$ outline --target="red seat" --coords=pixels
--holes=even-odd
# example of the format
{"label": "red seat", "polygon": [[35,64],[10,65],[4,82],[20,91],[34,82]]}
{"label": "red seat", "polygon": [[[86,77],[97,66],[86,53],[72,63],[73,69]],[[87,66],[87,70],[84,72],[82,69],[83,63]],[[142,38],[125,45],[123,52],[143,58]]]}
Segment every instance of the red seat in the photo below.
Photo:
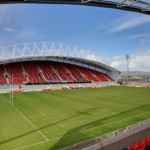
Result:
{"label": "red seat", "polygon": [[148,138],[144,138],[142,141],[142,145],[144,149],[144,145],[145,146],[149,144]]}
{"label": "red seat", "polygon": [[[11,83],[11,78],[9,77],[13,76],[13,83],[16,84],[20,85],[25,83],[28,82],[34,82],[38,83],[49,82],[60,82],[64,81],[71,82],[95,82],[112,81],[111,77],[108,76],[108,75],[101,72],[95,71],[91,69],[82,67],[83,66],[79,66],[71,64],[57,62],[37,61],[27,61],[23,62],[17,62],[4,65],[6,66],[0,65],[0,84],[7,84]],[[8,73],[8,77],[9,78],[5,79],[4,74],[4,72]]]}
{"label": "red seat", "polygon": [[142,144],[142,143],[143,142],[139,141],[135,143],[135,146],[134,150],[142,150],[143,149]]}
{"label": "red seat", "polygon": [[148,136],[147,140],[148,138],[148,143],[150,146],[150,136]]}
{"label": "red seat", "polygon": [[135,146],[132,144],[128,146],[128,150],[134,150]]}

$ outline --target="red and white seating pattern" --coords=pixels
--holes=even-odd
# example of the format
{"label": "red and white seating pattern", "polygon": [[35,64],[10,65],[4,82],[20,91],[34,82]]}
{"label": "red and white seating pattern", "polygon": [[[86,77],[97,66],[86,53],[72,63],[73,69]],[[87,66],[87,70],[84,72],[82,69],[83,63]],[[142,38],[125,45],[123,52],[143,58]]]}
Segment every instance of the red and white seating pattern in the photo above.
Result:
{"label": "red and white seating pattern", "polygon": [[[0,84],[6,84],[11,83],[11,76],[13,76],[13,83],[16,84],[20,85],[25,83],[26,82],[34,82],[38,83],[51,82],[64,82],[62,81],[71,82],[101,82],[114,81],[106,74],[102,73],[89,69],[78,66],[73,65],[64,63],[57,62],[39,61],[29,61],[27,62],[13,63],[5,65],[0,65]],[[6,78],[3,73],[7,73],[9,76]],[[26,77],[25,75],[26,73]]]}
{"label": "red and white seating pattern", "polygon": [[0,84],[7,84],[6,79],[4,77],[4,66],[2,65],[0,65]]}
{"label": "red and white seating pattern", "polygon": [[[24,77],[22,68],[21,67],[20,63],[12,63],[11,65],[7,64],[5,67],[8,74],[9,72],[9,75],[12,75],[8,77],[9,82],[11,85],[11,82],[14,82],[16,84],[21,84],[27,82],[25,77]],[[12,76],[13,76],[13,80],[15,81],[11,81],[12,80],[11,77]]]}

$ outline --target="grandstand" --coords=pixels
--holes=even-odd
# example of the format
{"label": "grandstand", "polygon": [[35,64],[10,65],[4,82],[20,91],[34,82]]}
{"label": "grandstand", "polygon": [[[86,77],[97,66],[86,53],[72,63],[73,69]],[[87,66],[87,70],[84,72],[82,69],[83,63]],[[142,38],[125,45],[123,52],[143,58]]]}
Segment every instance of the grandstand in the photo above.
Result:
{"label": "grandstand", "polygon": [[[0,84],[5,86],[10,84],[19,85],[33,85],[40,84],[44,85],[49,84],[59,84],[63,86],[65,84],[71,84],[82,83],[82,86],[85,82],[91,84],[99,83],[97,84],[104,83],[115,83],[116,78],[120,72],[111,67],[95,61],[84,59],[87,57],[82,54],[82,50],[77,48],[69,45],[54,43],[48,43],[44,42],[42,43],[37,43],[21,44],[4,47],[0,48],[1,52],[1,56],[0,69]],[[37,49],[42,51],[42,53],[37,54]],[[62,49],[66,52],[60,53]],[[53,56],[48,56],[52,54],[53,53]],[[77,58],[77,54],[80,54]],[[55,48],[55,52],[54,54],[54,50]],[[35,51],[36,49],[36,53],[34,53]],[[69,53],[68,51],[69,48]],[[13,77],[13,82],[12,80]]]}
{"label": "grandstand", "polygon": [[[116,81],[120,71],[102,63],[86,59],[87,57],[85,51],[74,46],[59,43],[39,42],[41,43],[36,42],[32,43],[29,43],[13,45],[0,48],[0,94],[0,104],[4,107],[0,109],[1,116],[0,127],[0,131],[3,132],[0,136],[0,150],[9,149],[13,150],[24,149],[50,149],[54,150],[62,148],[66,150],[80,149],[84,150],[103,149],[109,150],[113,149],[119,150],[124,147],[130,149],[147,146],[149,141],[149,108],[150,106],[148,102],[149,96],[149,89],[134,89],[135,83],[131,83],[126,87],[119,87]],[[142,134],[139,139],[135,137],[132,140],[128,141],[134,134]],[[141,87],[149,87],[146,83],[142,83]],[[140,95],[136,99],[137,91]],[[9,125],[10,120],[14,126]],[[134,98],[135,102],[130,103]],[[104,88],[99,89],[99,87],[108,87]],[[8,135],[3,134],[7,131]],[[10,109],[10,113],[8,113],[8,108]],[[140,100],[142,95],[143,101]],[[111,88],[115,86],[117,88]],[[80,89],[75,91],[74,89]]]}
{"label": "grandstand", "polygon": [[[143,82],[141,77],[130,78],[126,86],[120,86],[116,82],[120,72],[116,69],[102,63],[87,59],[89,54],[84,50],[71,45],[58,43],[42,42],[18,44],[0,48],[0,125],[0,150],[70,150],[150,150],[150,83],[147,77]],[[70,4],[86,6],[91,6],[112,8],[126,10],[140,13],[150,15],[150,0],[59,0],[19,0],[15,1],[9,0],[1,0],[0,5],[4,4],[21,3],[56,4]],[[126,77],[119,80],[122,82],[128,80]]]}
{"label": "grandstand", "polygon": [[[149,88],[133,88],[134,83],[129,84],[129,87],[121,87],[116,82],[117,78],[120,73],[120,71],[102,63],[86,59],[87,57],[85,51],[74,46],[59,43],[39,42],[41,43],[36,42],[32,43],[29,43],[13,45],[0,48],[0,94],[0,106],[2,106],[0,110],[1,115],[0,126],[0,132],[3,132],[0,136],[0,149],[16,150],[23,149],[50,149],[54,150],[62,148],[66,150],[82,149],[83,150],[115,150],[120,150],[123,148],[129,148],[129,149],[147,146],[149,139],[149,107]],[[141,87],[148,87],[147,83],[142,83]],[[138,134],[132,139],[131,141],[132,134]],[[140,135],[140,139],[135,137]],[[13,126],[9,123],[12,122]],[[143,100],[141,102],[141,96]],[[137,98],[137,93],[139,94]]]}
{"label": "grandstand", "polygon": [[102,82],[113,81],[113,79],[106,74],[101,72],[93,71],[95,70],[88,69],[75,65],[68,64],[64,63],[56,62],[34,61],[30,61],[28,62],[23,62],[13,63],[1,65],[1,79],[0,84],[9,84],[11,83],[10,79],[12,79],[9,77],[13,76],[13,84],[22,85],[28,83],[65,83],[85,83],[92,82],[90,83],[98,82]]}

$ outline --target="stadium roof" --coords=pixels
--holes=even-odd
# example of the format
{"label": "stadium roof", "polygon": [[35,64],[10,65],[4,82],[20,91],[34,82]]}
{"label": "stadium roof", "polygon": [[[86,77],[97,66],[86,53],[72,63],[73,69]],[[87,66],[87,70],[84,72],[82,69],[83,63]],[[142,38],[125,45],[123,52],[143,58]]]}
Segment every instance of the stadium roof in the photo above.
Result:
{"label": "stadium roof", "polygon": [[43,61],[50,61],[61,62],[79,65],[80,66],[82,66],[93,69],[99,71],[96,69],[102,69],[111,72],[115,72],[119,74],[120,72],[117,70],[109,66],[102,63],[87,59],[87,56],[90,56],[90,52],[86,50],[77,48],[77,47],[70,45],[58,43],[44,42],[36,42],[32,43],[29,43],[19,44],[3,47],[0,48],[0,64],[5,64],[14,62],[31,61],[38,61],[36,60]]}
{"label": "stadium roof", "polygon": [[103,7],[114,8],[118,9],[127,10],[131,11],[138,12],[150,15],[150,0],[0,0],[1,5],[2,4],[17,3],[33,3],[50,4],[70,4],[85,5],[92,6]]}
{"label": "stadium roof", "polygon": [[100,69],[105,70],[109,72],[117,72],[115,73],[120,74],[120,71],[116,70],[116,69],[102,63],[86,59],[80,58],[71,57],[55,56],[31,56],[29,57],[29,56],[27,57],[17,58],[5,60],[4,61],[0,61],[0,64],[7,64],[16,62],[33,61],[49,61],[58,62],[71,64],[84,67],[87,68],[88,68],[95,70],[100,71],[102,70]]}

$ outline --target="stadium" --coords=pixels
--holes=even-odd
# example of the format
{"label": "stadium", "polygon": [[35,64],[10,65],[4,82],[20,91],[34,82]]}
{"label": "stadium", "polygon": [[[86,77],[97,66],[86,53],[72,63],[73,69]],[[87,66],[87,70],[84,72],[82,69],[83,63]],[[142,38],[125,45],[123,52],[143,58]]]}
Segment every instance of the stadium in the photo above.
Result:
{"label": "stadium", "polygon": [[[108,82],[113,82],[115,78],[119,75],[120,72],[106,65],[92,61],[82,58],[84,50],[79,49],[74,46],[64,44],[43,42],[44,43],[38,43],[34,42],[36,43],[22,44],[14,45],[6,47],[1,48],[2,55],[1,58],[1,84],[7,84],[11,83],[11,76],[13,76],[13,83],[17,85],[32,84],[44,84],[51,83],[55,84],[74,83],[89,83]],[[36,51],[39,50],[39,54],[38,51]]]}
{"label": "stadium", "polygon": [[[150,150],[150,102],[150,82],[140,82],[138,86],[130,82],[125,85],[118,84],[117,80],[121,72],[113,67],[104,63],[89,58],[89,53],[86,49],[82,49],[75,46],[66,44],[49,42],[34,42],[11,45],[0,47],[0,117],[0,150]],[[0,3],[45,3],[75,4],[93,6],[115,8],[143,13],[149,15],[149,3],[146,1],[122,1],[122,4],[115,1],[69,1],[32,1],[1,1]]]}

